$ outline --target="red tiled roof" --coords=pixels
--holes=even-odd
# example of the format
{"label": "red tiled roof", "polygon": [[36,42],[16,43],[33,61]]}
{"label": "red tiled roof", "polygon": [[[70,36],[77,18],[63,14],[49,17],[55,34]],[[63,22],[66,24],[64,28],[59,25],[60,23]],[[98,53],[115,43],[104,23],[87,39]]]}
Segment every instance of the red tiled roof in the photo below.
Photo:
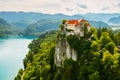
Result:
{"label": "red tiled roof", "polygon": [[80,19],[80,22],[86,22],[86,20],[82,19]]}
{"label": "red tiled roof", "polygon": [[[87,21],[83,19],[79,19],[75,20],[69,20],[68,19],[67,24],[74,24],[76,26],[80,25],[80,22],[87,22],[89,21]],[[88,23],[88,27],[89,26],[91,25]]]}
{"label": "red tiled roof", "polygon": [[79,25],[79,24],[78,20],[69,20],[68,19],[67,24],[72,24]]}

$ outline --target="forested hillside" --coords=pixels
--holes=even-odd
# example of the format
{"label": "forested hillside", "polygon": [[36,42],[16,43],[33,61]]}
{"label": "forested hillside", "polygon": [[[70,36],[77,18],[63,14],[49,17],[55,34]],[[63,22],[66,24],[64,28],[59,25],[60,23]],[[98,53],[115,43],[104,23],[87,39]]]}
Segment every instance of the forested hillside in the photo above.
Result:
{"label": "forested hillside", "polygon": [[[39,36],[40,34],[49,30],[57,30],[58,28],[59,23],[60,25],[61,19],[55,19],[51,18],[53,19],[44,19],[40,20],[35,23],[28,26],[24,29],[23,34],[25,36]],[[91,25],[97,27],[95,28],[104,27],[109,27],[109,25],[101,21],[89,21]]]}
{"label": "forested hillside", "polygon": [[115,24],[120,24],[120,16],[118,17],[114,17],[109,19],[109,22]]}
{"label": "forested hillside", "polygon": [[0,36],[13,35],[14,35],[18,34],[17,29],[9,24],[7,21],[1,18],[0,19]]}
{"label": "forested hillside", "polygon": [[[16,31],[15,33],[18,33],[14,35],[32,36],[39,36],[40,34],[49,30],[53,30],[56,29],[57,31],[58,27],[57,26],[59,25],[62,19],[76,19],[81,18],[81,19],[83,18],[88,20],[92,26],[94,26],[98,28],[99,27],[109,27],[108,23],[112,23],[116,24],[117,23],[118,25],[119,21],[119,16],[120,14],[105,14],[101,13],[101,14],[97,13],[95,14],[96,13],[81,14],[73,15],[69,16],[71,15],[59,14],[61,13],[57,14],[52,14],[54,15],[41,13],[33,12],[16,12],[12,11],[14,12],[0,12],[0,18],[4,19],[6,21],[13,27],[15,28],[6,30],[4,31],[6,32],[0,31],[2,37],[2,35],[6,35],[7,34],[3,34],[8,32],[9,35],[11,35],[11,31],[12,32]],[[3,28],[0,27],[1,31]],[[17,28],[17,31],[16,30]]]}
{"label": "forested hillside", "polygon": [[61,21],[60,20],[48,19],[43,19],[36,22],[37,23],[32,24],[25,28],[24,33],[23,31],[23,35],[24,35],[28,36],[26,35],[33,36],[39,36],[40,34],[45,32],[49,30],[56,30],[59,28],[57,26],[59,25]]}
{"label": "forested hillside", "polygon": [[82,41],[84,40],[83,38],[79,39],[77,37],[73,36],[68,36],[66,40],[67,40],[70,45],[77,53],[77,60],[75,61],[71,59],[66,59],[64,63],[65,64],[60,67],[56,67],[56,66],[54,63],[55,46],[58,35],[62,39],[64,38],[62,34],[60,34],[60,31],[52,31],[42,35],[38,38],[32,41],[28,46],[30,50],[23,61],[24,67],[24,69],[20,69],[16,77],[15,76],[15,80],[120,80],[120,37],[120,32],[116,33],[113,33],[113,31],[109,29],[105,28],[99,28],[97,29],[93,27],[91,29],[91,34],[95,35],[93,36],[91,41]]}

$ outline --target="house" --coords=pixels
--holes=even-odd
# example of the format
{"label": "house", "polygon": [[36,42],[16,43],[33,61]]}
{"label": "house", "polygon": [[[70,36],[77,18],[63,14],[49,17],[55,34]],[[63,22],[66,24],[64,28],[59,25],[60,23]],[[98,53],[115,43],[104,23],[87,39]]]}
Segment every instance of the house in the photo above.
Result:
{"label": "house", "polygon": [[84,37],[84,26],[86,25],[89,33],[90,29],[90,25],[89,22],[84,19],[78,19],[76,20],[69,20],[65,23],[64,27],[66,31],[66,35],[68,36],[69,35],[78,35],[76,36]]}

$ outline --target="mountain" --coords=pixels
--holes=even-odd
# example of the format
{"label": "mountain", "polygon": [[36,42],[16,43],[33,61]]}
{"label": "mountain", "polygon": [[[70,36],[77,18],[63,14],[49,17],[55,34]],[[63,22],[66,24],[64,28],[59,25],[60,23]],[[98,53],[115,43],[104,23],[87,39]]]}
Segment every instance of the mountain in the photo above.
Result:
{"label": "mountain", "polygon": [[[27,35],[38,35],[42,32],[47,31],[53,29],[58,29],[59,23],[62,21],[60,20],[67,19],[78,19],[83,18],[89,21],[92,26],[99,27],[107,27],[109,23],[108,20],[114,17],[118,17],[119,16],[120,14],[118,13],[109,14],[105,13],[107,14],[101,13],[90,13],[84,14],[70,15],[72,16],[68,15],[65,15],[60,13],[56,14],[46,14],[34,12],[0,12],[0,18],[1,18],[5,20],[12,26],[15,28],[20,28],[18,29],[25,31],[23,32],[18,31],[22,34]],[[120,20],[117,18],[117,22],[118,21]]]}
{"label": "mountain", "polygon": [[[44,32],[45,32],[49,30],[57,30],[59,27],[60,22],[61,24],[61,20],[47,19],[44,19],[40,20],[35,23],[30,25],[26,28],[25,29],[23,33],[23,35],[37,36]],[[89,21],[91,25],[91,26],[95,26],[96,28],[103,27],[108,27],[109,25],[101,21]]]}
{"label": "mountain", "polygon": [[0,12],[0,17],[6,20],[8,20],[6,21],[13,23],[11,22],[16,22],[24,20],[29,20],[36,21],[40,19],[43,19],[47,17],[47,19],[50,15],[49,14],[45,14],[33,12],[24,12],[20,11],[22,12]]}
{"label": "mountain", "polygon": [[13,27],[5,20],[1,18],[0,19],[0,36],[13,35],[13,34],[16,35],[17,31],[17,29]]}
{"label": "mountain", "polygon": [[48,19],[44,19],[40,20],[35,23],[30,25],[26,28],[25,28],[23,36],[24,35],[30,35],[33,36],[31,35],[37,36],[44,32],[49,30],[53,30],[58,29],[59,25],[61,21],[60,20]]}
{"label": "mountain", "polygon": [[31,24],[32,24],[41,19],[44,19],[49,17],[50,15],[49,14],[45,14],[32,12],[0,12],[0,17],[6,20],[14,26],[20,27],[24,28]]}
{"label": "mountain", "polygon": [[8,22],[1,18],[0,19],[0,25],[3,26],[1,25],[6,26],[11,26]]}
{"label": "mountain", "polygon": [[109,19],[114,17],[118,17],[120,14],[118,13],[109,14],[107,13],[92,13],[82,14],[70,15],[72,16],[68,15],[65,15],[60,13],[51,15],[52,14],[46,14],[34,12],[24,12],[20,11],[22,12],[0,12],[0,18],[2,18],[9,22],[11,25],[21,28],[26,28],[28,25],[36,23],[38,20],[47,19],[61,20],[64,19],[78,19],[83,18],[90,21],[102,21],[108,23]]}
{"label": "mountain", "polygon": [[109,19],[109,22],[115,24],[120,24],[120,16],[118,17],[113,17]]}
{"label": "mountain", "polygon": [[55,19],[59,20],[58,19],[60,20],[67,19],[78,19],[83,18],[87,19],[83,16],[79,15],[73,15],[71,16],[58,13],[59,14],[55,14],[50,17],[50,18]]}
{"label": "mountain", "polygon": [[106,23],[101,21],[89,21],[92,27],[93,26],[97,28],[102,27],[106,27],[110,26]]}
{"label": "mountain", "polygon": [[85,17],[90,20],[95,21],[102,21],[108,23],[109,19],[113,17],[117,17],[120,16],[120,13],[89,13],[85,14],[78,14]]}
{"label": "mountain", "polygon": [[57,20],[68,19],[83,18],[85,17],[78,15],[70,16],[62,14],[56,14],[52,15],[50,14],[46,14],[34,12],[0,12],[0,17],[6,20],[10,23],[11,23],[11,25],[21,28],[26,28],[28,25],[36,23],[38,20],[49,19]]}

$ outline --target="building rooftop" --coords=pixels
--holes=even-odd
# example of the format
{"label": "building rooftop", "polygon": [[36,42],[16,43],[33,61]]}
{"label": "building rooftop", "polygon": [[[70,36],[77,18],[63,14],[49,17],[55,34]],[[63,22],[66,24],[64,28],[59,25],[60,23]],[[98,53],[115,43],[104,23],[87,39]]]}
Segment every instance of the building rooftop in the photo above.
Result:
{"label": "building rooftop", "polygon": [[[88,22],[87,20],[83,19],[78,19],[74,20],[69,20],[65,23],[68,24],[74,24],[75,26],[79,26],[80,24],[80,22]],[[88,24],[88,26],[90,26],[89,22]]]}

